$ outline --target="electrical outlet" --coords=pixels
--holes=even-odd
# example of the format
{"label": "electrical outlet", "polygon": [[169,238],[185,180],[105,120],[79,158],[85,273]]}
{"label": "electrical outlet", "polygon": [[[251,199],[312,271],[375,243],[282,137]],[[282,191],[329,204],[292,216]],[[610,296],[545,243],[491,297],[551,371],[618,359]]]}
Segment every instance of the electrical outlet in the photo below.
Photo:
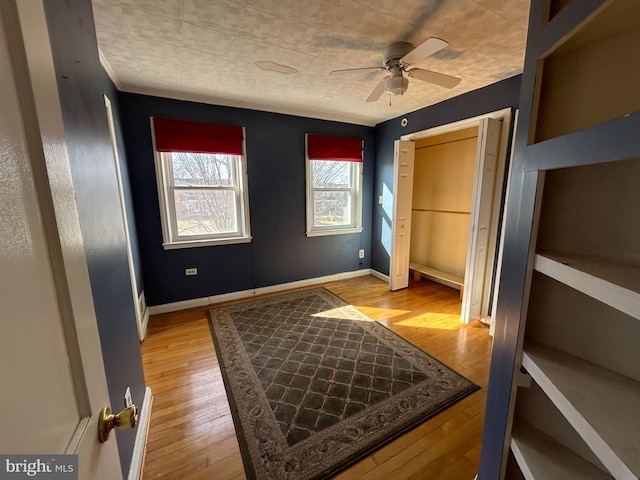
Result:
{"label": "electrical outlet", "polygon": [[124,398],[125,402],[125,409],[133,404],[130,388],[130,387],[127,387]]}
{"label": "electrical outlet", "polygon": [[188,276],[194,276],[198,274],[198,272],[197,268],[189,268],[185,269],[185,275]]}
{"label": "electrical outlet", "polygon": [[365,251],[364,249],[360,249],[359,252],[359,258],[362,259],[365,257]]}

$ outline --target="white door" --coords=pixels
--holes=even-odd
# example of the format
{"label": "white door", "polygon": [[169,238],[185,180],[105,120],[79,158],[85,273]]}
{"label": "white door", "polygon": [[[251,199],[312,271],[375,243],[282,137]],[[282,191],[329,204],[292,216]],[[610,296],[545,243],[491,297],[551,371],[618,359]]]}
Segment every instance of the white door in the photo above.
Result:
{"label": "white door", "polygon": [[102,445],[98,440],[97,417],[103,407],[108,405],[108,393],[87,269],[62,129],[62,119],[42,0],[2,0],[0,4],[0,174],[2,201],[0,209],[0,303],[2,310],[0,317],[0,450],[1,454],[78,454],[79,479],[122,479],[115,435]]}
{"label": "white door", "polygon": [[471,215],[470,236],[468,246],[462,305],[462,321],[467,323],[481,318],[481,314],[483,299],[488,298],[484,294],[486,289],[490,288],[490,275],[486,275],[486,270],[493,268],[493,259],[488,259],[488,250],[490,241],[491,221],[497,217],[493,214],[494,192],[496,185],[496,175],[500,145],[502,120],[485,118],[480,121],[479,127],[477,156],[473,192],[473,199]]}
{"label": "white door", "polygon": [[413,185],[415,145],[412,141],[396,140],[394,144],[394,183],[393,187],[394,203],[392,225],[392,240],[390,260],[390,290],[396,290],[408,287],[410,248],[412,195]]}

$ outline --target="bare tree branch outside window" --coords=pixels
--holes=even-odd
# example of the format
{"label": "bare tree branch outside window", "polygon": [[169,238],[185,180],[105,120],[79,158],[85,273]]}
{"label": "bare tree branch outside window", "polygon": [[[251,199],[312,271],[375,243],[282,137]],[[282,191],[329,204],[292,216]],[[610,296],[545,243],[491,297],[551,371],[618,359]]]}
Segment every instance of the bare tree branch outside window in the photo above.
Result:
{"label": "bare tree branch outside window", "polygon": [[352,162],[342,161],[311,160],[313,198],[314,226],[339,226],[352,224],[352,205],[353,185]]}
{"label": "bare tree branch outside window", "polygon": [[211,234],[234,233],[238,231],[240,222],[237,201],[239,193],[238,174],[241,157],[234,155],[171,152],[171,160],[173,172],[173,188],[178,236],[185,236]]}

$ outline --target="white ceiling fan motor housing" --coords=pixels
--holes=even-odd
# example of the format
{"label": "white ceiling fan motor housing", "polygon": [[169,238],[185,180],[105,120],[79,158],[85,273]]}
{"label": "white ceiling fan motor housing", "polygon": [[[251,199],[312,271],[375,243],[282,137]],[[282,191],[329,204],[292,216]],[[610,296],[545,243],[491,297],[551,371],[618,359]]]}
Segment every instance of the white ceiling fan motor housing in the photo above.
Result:
{"label": "white ceiling fan motor housing", "polygon": [[412,51],[414,47],[411,43],[405,42],[395,42],[397,43],[390,44],[387,48],[384,55],[384,66],[389,69],[400,65],[400,60],[408,53]]}

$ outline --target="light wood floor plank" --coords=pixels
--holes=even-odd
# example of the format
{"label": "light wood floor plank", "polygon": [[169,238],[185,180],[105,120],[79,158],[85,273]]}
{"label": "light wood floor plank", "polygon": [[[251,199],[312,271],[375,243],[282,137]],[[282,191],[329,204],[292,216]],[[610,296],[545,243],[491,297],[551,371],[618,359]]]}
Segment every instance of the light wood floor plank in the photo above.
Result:
{"label": "light wood floor plank", "polygon": [[[325,287],[479,385],[481,389],[374,452],[338,475],[338,480],[399,480],[403,479],[472,480],[478,465],[492,342],[487,327],[477,322],[467,325],[461,324],[459,292],[429,281],[411,282],[409,288],[391,293],[386,283],[372,277],[359,277],[342,281],[327,283]],[[142,344],[142,355],[146,382],[154,394],[154,402],[145,457],[143,479],[161,478],[197,480],[201,479],[242,480],[246,479],[229,407],[206,316],[206,307],[154,316],[149,321],[148,336]]]}

